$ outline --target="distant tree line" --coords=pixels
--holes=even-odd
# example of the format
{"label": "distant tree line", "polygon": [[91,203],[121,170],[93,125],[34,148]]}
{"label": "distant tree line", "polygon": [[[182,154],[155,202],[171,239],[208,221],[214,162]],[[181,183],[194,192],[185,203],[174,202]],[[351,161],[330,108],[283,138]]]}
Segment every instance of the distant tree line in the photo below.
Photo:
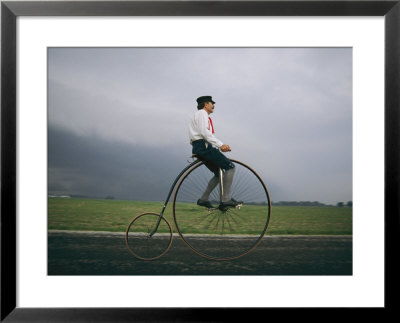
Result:
{"label": "distant tree line", "polygon": [[[279,206],[316,206],[320,207],[331,206],[335,206],[333,205],[332,205],[321,203],[317,201],[281,201],[277,202],[271,202],[272,205]],[[339,202],[335,205],[338,207],[352,207],[352,201],[348,201],[347,203],[341,202]]]}
{"label": "distant tree line", "polygon": [[342,202],[338,202],[337,205],[339,207],[352,207],[352,201],[348,201],[347,203]]}

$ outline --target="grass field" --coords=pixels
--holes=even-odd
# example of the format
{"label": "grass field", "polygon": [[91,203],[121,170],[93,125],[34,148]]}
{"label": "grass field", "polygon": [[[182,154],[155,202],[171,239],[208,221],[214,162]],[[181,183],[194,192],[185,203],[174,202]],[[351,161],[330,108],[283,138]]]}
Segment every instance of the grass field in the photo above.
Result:
{"label": "grass field", "polygon": [[[159,213],[163,206],[163,202],[150,202],[107,200],[84,199],[70,198],[52,198],[48,198],[48,230],[55,230],[105,231],[118,232],[124,232],[132,218],[141,213],[146,212],[154,212]],[[274,206],[272,209],[267,235],[284,235],[288,234],[307,235],[352,235],[352,208],[336,207]],[[171,204],[169,204],[164,214],[176,233],[172,215]],[[242,234],[248,233],[244,227]]]}

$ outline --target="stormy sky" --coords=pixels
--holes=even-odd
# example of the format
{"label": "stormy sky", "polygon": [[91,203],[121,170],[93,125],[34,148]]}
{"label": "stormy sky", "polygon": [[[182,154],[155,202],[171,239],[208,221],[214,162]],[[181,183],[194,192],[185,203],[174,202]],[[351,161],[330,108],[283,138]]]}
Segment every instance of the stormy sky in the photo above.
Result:
{"label": "stormy sky", "polygon": [[352,201],[352,48],[154,48],[48,48],[48,187],[50,195],[80,195],[99,198],[111,196],[117,199],[144,200],[164,200],[175,177],[186,164],[191,152],[188,136],[188,123],[196,108],[196,97],[211,94],[216,104],[212,117],[217,137],[233,149],[227,156],[244,161],[259,173],[268,187],[272,201],[317,201],[329,204]]}

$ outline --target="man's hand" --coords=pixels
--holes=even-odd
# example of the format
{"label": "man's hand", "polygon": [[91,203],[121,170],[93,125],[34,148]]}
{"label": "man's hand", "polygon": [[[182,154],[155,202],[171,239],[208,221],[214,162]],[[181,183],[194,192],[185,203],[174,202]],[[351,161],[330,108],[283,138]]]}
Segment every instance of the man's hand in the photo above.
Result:
{"label": "man's hand", "polygon": [[225,144],[221,146],[220,149],[222,152],[227,152],[231,151],[230,146]]}

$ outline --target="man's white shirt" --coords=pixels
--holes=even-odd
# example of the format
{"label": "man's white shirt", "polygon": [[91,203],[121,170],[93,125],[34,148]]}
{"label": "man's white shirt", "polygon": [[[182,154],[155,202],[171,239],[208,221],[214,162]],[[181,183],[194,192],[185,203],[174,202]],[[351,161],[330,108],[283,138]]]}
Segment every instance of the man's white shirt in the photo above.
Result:
{"label": "man's white shirt", "polygon": [[224,144],[220,140],[216,138],[212,131],[209,119],[208,113],[203,109],[195,112],[195,113],[189,124],[189,133],[190,143],[196,140],[204,139],[209,143],[218,148]]}

